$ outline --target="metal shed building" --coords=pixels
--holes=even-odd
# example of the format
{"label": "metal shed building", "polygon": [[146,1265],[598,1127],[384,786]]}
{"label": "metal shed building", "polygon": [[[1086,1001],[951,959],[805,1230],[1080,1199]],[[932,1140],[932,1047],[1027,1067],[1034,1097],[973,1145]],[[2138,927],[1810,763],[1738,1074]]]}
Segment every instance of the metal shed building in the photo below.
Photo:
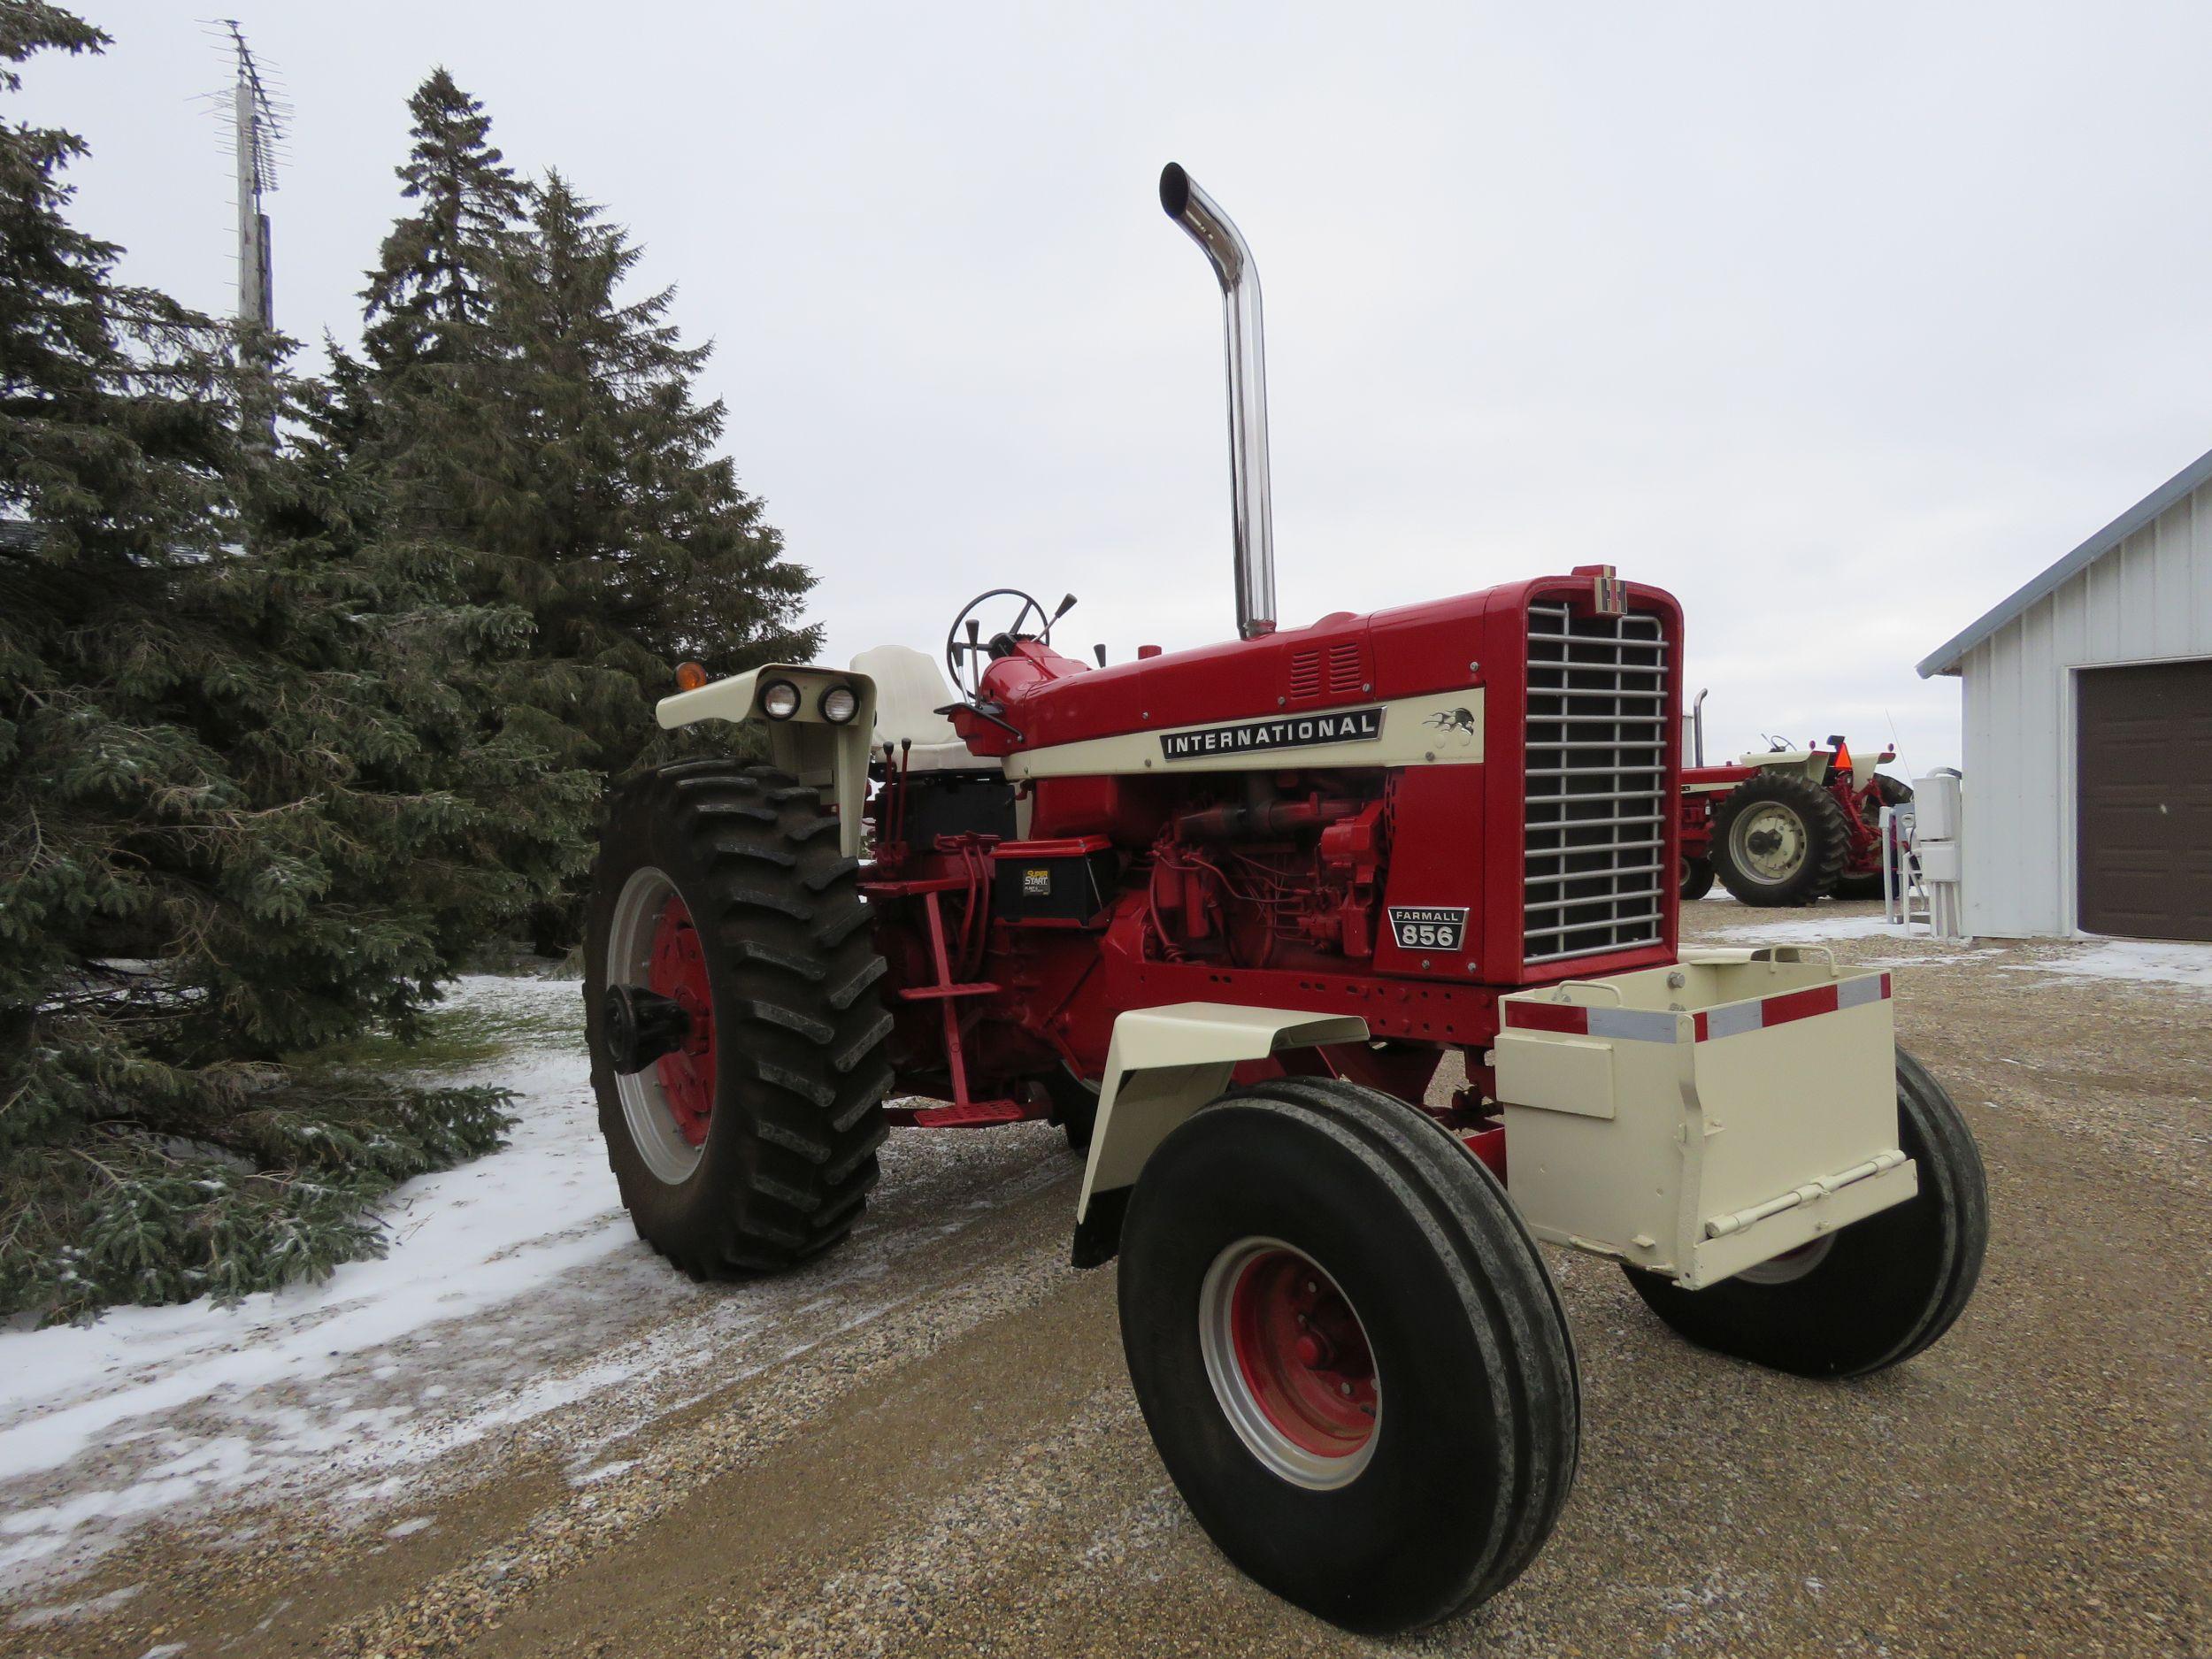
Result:
{"label": "metal shed building", "polygon": [[2212,940],[2212,454],[2206,454],[1918,664],[1920,675],[1956,674],[1962,678],[1964,774],[1962,894],[1967,932],[2001,937],[2092,933],[2148,938]]}

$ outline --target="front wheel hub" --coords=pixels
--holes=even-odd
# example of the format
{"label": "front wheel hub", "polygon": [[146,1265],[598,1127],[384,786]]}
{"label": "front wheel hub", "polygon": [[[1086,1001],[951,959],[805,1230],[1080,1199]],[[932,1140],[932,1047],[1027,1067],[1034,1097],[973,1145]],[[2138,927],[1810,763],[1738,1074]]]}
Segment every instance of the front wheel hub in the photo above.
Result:
{"label": "front wheel hub", "polygon": [[1804,823],[1791,807],[1776,802],[1757,802],[1736,820],[1731,836],[1732,850],[1738,869],[1755,881],[1772,887],[1786,882],[1796,873],[1808,856],[1809,839]]}
{"label": "front wheel hub", "polygon": [[617,1075],[633,1076],[662,1057],[680,1049],[692,1027],[691,1016],[678,1000],[643,987],[617,983],[607,987],[603,1002],[608,1057]]}
{"label": "front wheel hub", "polygon": [[1255,1238],[1237,1241],[1220,1252],[1202,1285],[1199,1310],[1201,1349],[1215,1395],[1235,1432],[1262,1463],[1285,1480],[1311,1489],[1336,1488],[1356,1478],[1372,1455],[1381,1403],[1379,1379],[1363,1326],[1350,1302],[1328,1273],[1302,1252],[1280,1240]]}

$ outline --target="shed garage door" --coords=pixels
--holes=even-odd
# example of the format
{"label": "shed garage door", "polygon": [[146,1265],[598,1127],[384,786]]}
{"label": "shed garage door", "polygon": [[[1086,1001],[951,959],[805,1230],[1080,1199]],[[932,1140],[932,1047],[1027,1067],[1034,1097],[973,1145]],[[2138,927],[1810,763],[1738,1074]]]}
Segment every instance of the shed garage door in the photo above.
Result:
{"label": "shed garage door", "polygon": [[2196,662],[2086,670],[2079,674],[2079,924],[2086,931],[2140,937],[2212,941],[2212,659]]}

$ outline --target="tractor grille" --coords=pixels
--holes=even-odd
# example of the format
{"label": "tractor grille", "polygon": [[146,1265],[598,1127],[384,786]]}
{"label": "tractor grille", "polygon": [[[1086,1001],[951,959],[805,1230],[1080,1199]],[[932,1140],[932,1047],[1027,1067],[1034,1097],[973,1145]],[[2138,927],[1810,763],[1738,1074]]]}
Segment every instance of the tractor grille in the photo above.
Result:
{"label": "tractor grille", "polygon": [[1658,943],[1663,938],[1663,849],[1667,799],[1666,734],[1670,715],[1667,648],[1658,617],[1634,611],[1622,618],[1574,616],[1563,603],[1530,607],[1525,741],[1525,961],[1532,964]]}

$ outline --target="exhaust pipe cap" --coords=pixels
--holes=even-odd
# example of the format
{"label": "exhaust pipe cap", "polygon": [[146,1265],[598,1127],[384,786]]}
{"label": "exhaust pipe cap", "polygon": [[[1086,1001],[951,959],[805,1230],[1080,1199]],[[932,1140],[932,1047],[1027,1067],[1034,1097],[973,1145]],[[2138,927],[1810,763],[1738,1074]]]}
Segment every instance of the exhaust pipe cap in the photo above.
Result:
{"label": "exhaust pipe cap", "polygon": [[1159,181],[1159,195],[1164,210],[1169,217],[1180,219],[1188,204],[1190,191],[1190,179],[1185,169],[1178,164],[1169,163],[1163,169]]}

